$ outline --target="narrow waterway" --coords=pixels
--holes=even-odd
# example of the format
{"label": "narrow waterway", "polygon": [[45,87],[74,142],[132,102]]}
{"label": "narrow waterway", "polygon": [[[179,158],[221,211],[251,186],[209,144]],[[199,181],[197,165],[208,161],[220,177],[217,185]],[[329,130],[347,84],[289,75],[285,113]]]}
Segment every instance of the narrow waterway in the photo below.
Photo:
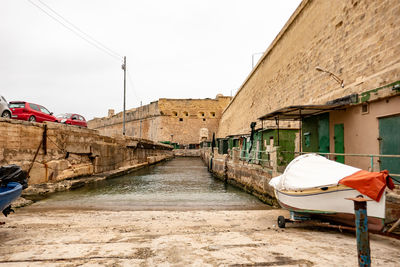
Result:
{"label": "narrow waterway", "polygon": [[142,169],[133,173],[113,179],[105,180],[71,191],[56,193],[49,198],[36,203],[28,208],[33,209],[67,209],[90,210],[219,210],[268,209],[269,207],[254,197],[213,177],[199,158],[175,158],[175,159]]}

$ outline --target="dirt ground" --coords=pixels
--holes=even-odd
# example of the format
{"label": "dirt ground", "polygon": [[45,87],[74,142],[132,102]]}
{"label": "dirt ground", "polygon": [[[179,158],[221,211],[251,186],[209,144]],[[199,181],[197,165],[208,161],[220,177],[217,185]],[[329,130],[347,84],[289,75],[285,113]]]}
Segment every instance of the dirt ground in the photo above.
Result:
{"label": "dirt ground", "polygon": [[[43,212],[22,208],[7,218],[1,219],[7,223],[0,226],[0,266],[189,266],[358,266],[355,233],[342,233],[336,229],[314,228],[289,225],[284,229],[279,229],[276,224],[277,215],[287,215],[287,211],[277,210],[216,211],[67,211],[58,210]],[[371,235],[372,265],[377,266],[400,266],[400,241],[381,236]]]}

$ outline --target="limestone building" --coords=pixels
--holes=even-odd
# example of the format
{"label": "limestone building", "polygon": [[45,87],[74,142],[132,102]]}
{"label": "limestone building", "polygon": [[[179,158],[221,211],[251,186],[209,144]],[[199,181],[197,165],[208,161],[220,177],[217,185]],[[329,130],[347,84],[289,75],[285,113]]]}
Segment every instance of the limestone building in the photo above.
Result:
{"label": "limestone building", "polygon": [[[230,102],[231,97],[221,95],[217,95],[215,99],[170,99],[162,98],[147,105],[126,111],[126,135],[147,139],[160,142],[169,143],[186,147],[196,147],[202,141],[210,141],[213,133],[216,133],[218,125],[222,112]],[[96,118],[88,122],[88,127],[92,129],[96,129],[105,135],[121,135],[123,126],[123,116],[122,112],[114,115],[112,110],[108,117],[100,118]]]}
{"label": "limestone building", "polygon": [[[300,147],[303,151],[374,155],[400,155],[400,93],[400,0],[337,0],[333,1],[317,0],[303,0],[292,16],[266,51],[223,113],[220,122],[217,136],[221,138],[250,132],[250,122],[257,122],[257,129],[268,124],[267,119],[273,126],[276,119],[295,119],[300,122],[301,132]],[[398,158],[341,156],[335,156],[334,159],[360,168],[373,170],[386,169],[400,177],[400,162]],[[308,105],[319,105],[319,114],[311,115],[310,110],[306,111]]]}

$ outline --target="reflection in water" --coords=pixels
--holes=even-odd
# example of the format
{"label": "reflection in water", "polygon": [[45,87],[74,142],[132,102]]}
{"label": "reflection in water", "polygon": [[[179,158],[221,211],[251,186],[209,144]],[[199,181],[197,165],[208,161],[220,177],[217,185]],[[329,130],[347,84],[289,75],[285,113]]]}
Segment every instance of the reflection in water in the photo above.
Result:
{"label": "reflection in water", "polygon": [[210,209],[263,209],[270,208],[254,197],[222,182],[213,178],[199,158],[177,158],[170,161],[148,167],[124,176],[91,184],[79,189],[55,194],[50,197],[31,206],[31,208],[78,209],[149,210],[177,210]]}

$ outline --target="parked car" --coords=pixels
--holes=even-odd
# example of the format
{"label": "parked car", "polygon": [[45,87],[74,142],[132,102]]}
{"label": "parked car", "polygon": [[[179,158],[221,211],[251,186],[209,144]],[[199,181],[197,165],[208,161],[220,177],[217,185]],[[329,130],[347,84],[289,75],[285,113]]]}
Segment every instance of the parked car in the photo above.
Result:
{"label": "parked car", "polygon": [[40,105],[32,103],[30,103],[22,101],[12,101],[8,104],[12,112],[12,118],[20,120],[25,120],[33,122],[45,122],[43,121],[57,122],[57,120],[55,116],[53,116],[53,113],[49,111],[44,107]]}
{"label": "parked car", "polygon": [[1,117],[6,118],[11,118],[12,113],[6,100],[3,96],[0,96],[0,113]]}
{"label": "parked car", "polygon": [[78,114],[68,113],[63,113],[65,114],[60,114],[56,116],[58,122],[66,124],[79,126],[83,127],[87,127],[87,123],[84,117]]}

